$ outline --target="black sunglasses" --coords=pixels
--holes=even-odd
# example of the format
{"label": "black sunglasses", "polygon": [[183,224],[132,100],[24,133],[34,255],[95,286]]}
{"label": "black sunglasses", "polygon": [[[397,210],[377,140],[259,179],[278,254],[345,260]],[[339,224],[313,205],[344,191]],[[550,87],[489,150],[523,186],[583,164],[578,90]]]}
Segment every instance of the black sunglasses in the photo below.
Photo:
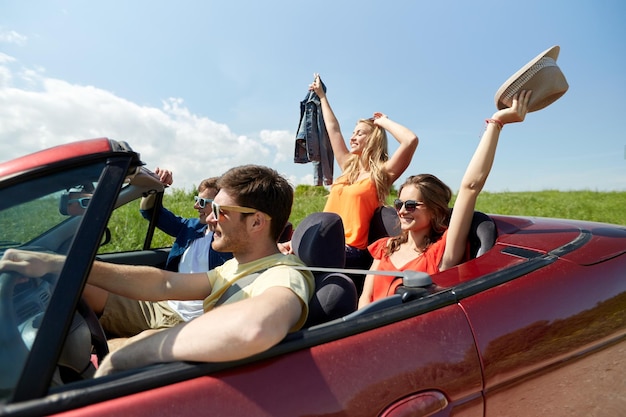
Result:
{"label": "black sunglasses", "polygon": [[73,203],[77,203],[79,204],[81,208],[85,209],[87,208],[91,198],[89,197],[82,197],[84,198],[72,199],[68,200],[68,205]]}
{"label": "black sunglasses", "polygon": [[403,201],[399,199],[395,199],[397,200],[394,200],[394,206],[397,211],[400,211],[404,205],[406,211],[408,212],[412,212],[416,210],[416,208],[424,204],[423,202],[419,202],[414,200],[407,200],[403,202]]}
{"label": "black sunglasses", "polygon": [[201,208],[205,208],[206,206],[211,204],[213,201],[213,199],[209,199],[200,197],[198,196],[194,196],[195,203]]}

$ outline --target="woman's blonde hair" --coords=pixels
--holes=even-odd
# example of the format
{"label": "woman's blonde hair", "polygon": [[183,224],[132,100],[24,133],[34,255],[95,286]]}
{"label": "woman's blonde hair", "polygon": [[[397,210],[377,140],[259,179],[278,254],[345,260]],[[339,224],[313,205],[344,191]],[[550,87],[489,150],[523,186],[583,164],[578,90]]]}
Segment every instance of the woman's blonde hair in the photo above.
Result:
{"label": "woman's blonde hair", "polygon": [[[403,188],[410,185],[416,187],[427,210],[431,213],[430,228],[430,232],[426,235],[423,243],[426,251],[433,243],[439,240],[448,227],[450,216],[450,210],[449,205],[452,195],[451,189],[437,177],[431,174],[420,174],[418,175],[410,176],[400,187],[398,191],[398,197]],[[408,231],[404,229],[399,236],[391,238],[387,247],[387,256],[398,250],[400,246],[408,240]]]}
{"label": "woman's blonde hair", "polygon": [[388,152],[388,143],[386,131],[382,128],[373,123],[373,119],[360,119],[357,123],[363,123],[369,126],[372,130],[368,137],[367,141],[361,155],[352,154],[348,159],[344,168],[343,176],[347,179],[347,184],[352,184],[356,182],[360,174],[359,160],[362,159],[366,165],[364,168],[370,172],[370,178],[374,181],[377,191],[379,202],[384,203],[390,191],[390,185],[388,182],[388,174],[382,168],[383,164],[389,159]]}

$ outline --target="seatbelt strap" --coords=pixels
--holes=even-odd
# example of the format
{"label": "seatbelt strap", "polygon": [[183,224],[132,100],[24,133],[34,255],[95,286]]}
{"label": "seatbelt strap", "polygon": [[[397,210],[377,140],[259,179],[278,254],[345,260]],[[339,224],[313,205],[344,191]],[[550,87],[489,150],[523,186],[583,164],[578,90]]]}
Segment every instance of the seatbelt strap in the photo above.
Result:
{"label": "seatbelt strap", "polygon": [[[291,265],[292,269],[316,272],[335,272],[349,274],[361,274],[365,275],[369,274],[391,276],[404,278],[408,275],[411,276],[417,273],[414,271],[381,271],[358,269],[330,268],[301,266]],[[241,278],[234,282],[220,297],[214,306],[216,307],[224,303],[230,297],[250,284],[262,273],[267,269],[264,269]]]}
{"label": "seatbelt strap", "polygon": [[214,307],[216,307],[222,304],[229,298],[236,293],[246,287],[250,284],[262,273],[266,271],[265,269],[252,273],[244,277],[239,279],[232,284],[230,286],[220,297],[215,304]]}
{"label": "seatbelt strap", "polygon": [[335,272],[347,274],[359,274],[366,275],[370,274],[375,275],[381,275],[399,277],[404,277],[407,271],[382,271],[359,269],[335,268],[318,267],[298,266],[291,266],[295,269],[300,270],[304,270],[314,272]]}
{"label": "seatbelt strap", "polygon": [[433,283],[429,273],[411,270],[399,271],[382,271],[358,269],[333,268],[298,266],[293,266],[294,269],[301,270],[307,270],[313,272],[335,272],[347,274],[378,275],[397,277],[402,279],[405,285],[420,286],[429,285]]}

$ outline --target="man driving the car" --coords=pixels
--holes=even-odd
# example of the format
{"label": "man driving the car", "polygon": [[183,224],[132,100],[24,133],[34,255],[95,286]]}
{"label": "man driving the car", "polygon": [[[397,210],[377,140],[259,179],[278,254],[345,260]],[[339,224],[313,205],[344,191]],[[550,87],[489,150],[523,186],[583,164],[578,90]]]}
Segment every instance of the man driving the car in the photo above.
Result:
{"label": "man driving the car", "polygon": [[[100,365],[95,376],[102,376],[118,371],[154,363],[178,361],[202,361],[213,362],[237,360],[265,351],[283,339],[289,332],[298,330],[305,322],[308,312],[308,302],[314,290],[314,280],[311,272],[294,269],[304,265],[296,256],[279,253],[276,242],[289,217],[293,201],[293,189],[286,179],[272,169],[256,165],[247,165],[230,169],[219,180],[220,191],[215,198],[208,220],[215,226],[215,237],[212,245],[215,250],[233,253],[234,258],[209,272],[184,274],[151,267],[114,264],[95,261],[87,282],[105,290],[131,298],[146,300],[183,300],[204,299],[204,314],[198,318],[165,330],[149,330],[129,339],[123,347],[108,355]],[[51,272],[60,272],[66,259],[61,255],[14,250],[6,251],[0,263],[0,271],[14,271],[29,277],[39,277]]]}

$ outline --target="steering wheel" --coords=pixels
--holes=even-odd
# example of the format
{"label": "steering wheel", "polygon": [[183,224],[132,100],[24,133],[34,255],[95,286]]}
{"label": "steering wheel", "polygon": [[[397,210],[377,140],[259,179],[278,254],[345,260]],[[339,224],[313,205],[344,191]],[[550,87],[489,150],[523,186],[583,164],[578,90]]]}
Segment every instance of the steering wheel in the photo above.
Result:
{"label": "steering wheel", "polygon": [[[69,330],[57,365],[64,370],[62,380],[68,382],[92,377],[96,369],[91,364],[92,347],[99,363],[109,352],[106,336],[97,317],[85,301],[81,298]],[[26,359],[29,353],[29,349],[20,330],[14,300],[14,289],[20,275],[10,272],[2,272],[0,276],[0,361],[3,365],[3,371],[0,375],[0,390],[6,389],[12,390],[20,375]]]}
{"label": "steering wheel", "polygon": [[13,294],[16,283],[19,277],[18,274],[11,272],[0,272],[0,361],[3,365],[3,372],[0,373],[0,390],[7,390],[11,391],[15,386],[20,375],[29,351],[19,331],[15,309],[13,303]]}

